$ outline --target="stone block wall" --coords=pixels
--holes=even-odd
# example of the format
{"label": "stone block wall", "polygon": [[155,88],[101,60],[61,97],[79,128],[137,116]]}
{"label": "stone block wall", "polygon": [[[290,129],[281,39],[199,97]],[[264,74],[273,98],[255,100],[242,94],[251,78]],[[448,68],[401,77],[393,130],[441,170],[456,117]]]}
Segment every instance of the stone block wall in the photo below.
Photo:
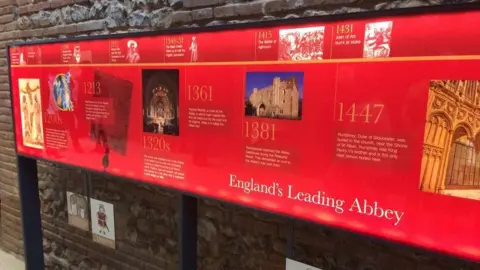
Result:
{"label": "stone block wall", "polygon": [[[8,72],[6,60],[6,45],[9,41],[67,37],[154,30],[177,27],[192,27],[278,19],[421,6],[451,4],[474,1],[448,0],[399,0],[395,1],[379,0],[0,0],[0,244],[2,248],[21,257],[23,250],[14,150],[9,93]],[[40,194],[43,223],[45,262],[47,269],[129,269],[156,270],[177,268],[177,241],[176,204],[178,194],[139,184],[125,182],[118,179],[92,175],[92,187],[87,191],[83,172],[45,163],[39,163]],[[279,270],[284,268],[287,223],[285,219],[251,210],[210,200],[201,200],[199,206],[198,243],[199,270],[235,270],[250,269]],[[295,258],[327,270],[334,269],[371,270],[384,269],[398,270],[415,269],[421,270],[448,269],[480,269],[478,265],[430,253],[413,248],[386,243],[342,231],[296,222],[295,227]],[[112,250],[92,242],[90,234],[67,225],[66,191],[86,194],[91,192],[92,197],[113,203],[115,207],[117,250]]]}

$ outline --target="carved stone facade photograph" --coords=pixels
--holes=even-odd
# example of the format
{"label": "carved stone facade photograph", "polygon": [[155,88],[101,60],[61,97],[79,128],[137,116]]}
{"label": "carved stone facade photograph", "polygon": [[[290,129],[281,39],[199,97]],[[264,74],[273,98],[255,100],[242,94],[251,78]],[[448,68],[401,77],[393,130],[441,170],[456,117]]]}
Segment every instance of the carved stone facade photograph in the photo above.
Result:
{"label": "carved stone facade photograph", "polygon": [[422,162],[420,190],[424,191],[471,199],[480,200],[480,80],[435,80],[430,82],[428,105],[425,128],[424,146]]}

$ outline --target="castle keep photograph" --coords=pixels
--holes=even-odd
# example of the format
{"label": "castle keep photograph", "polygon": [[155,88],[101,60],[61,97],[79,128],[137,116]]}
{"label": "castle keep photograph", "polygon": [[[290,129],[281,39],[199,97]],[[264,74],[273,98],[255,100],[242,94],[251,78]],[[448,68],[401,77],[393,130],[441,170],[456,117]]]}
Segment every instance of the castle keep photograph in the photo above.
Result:
{"label": "castle keep photograph", "polygon": [[480,80],[433,80],[430,84],[427,113],[426,118],[423,153],[420,182],[420,189],[424,191],[471,199],[480,200],[480,100]]}
{"label": "castle keep photograph", "polygon": [[248,72],[246,76],[245,115],[267,118],[274,118],[300,120],[301,118],[303,91],[303,72]]}

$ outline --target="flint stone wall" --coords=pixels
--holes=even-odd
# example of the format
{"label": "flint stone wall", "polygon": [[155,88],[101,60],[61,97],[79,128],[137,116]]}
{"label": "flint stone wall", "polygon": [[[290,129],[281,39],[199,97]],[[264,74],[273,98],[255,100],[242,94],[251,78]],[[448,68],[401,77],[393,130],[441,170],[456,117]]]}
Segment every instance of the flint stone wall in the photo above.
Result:
{"label": "flint stone wall", "polygon": [[[0,217],[0,244],[3,249],[21,257],[23,252],[16,168],[15,164],[8,77],[5,46],[9,41],[57,38],[125,32],[146,31],[178,27],[193,27],[323,15],[425,6],[446,5],[476,1],[446,0],[404,0],[400,1],[370,0],[0,0]],[[89,234],[68,225],[65,192],[70,191],[86,194],[84,175],[80,172],[41,162],[39,168],[41,208],[43,223],[45,263],[48,269],[139,269],[144,270],[177,269],[177,251],[176,194],[147,186],[93,175],[92,197],[113,203],[115,207],[117,250],[112,250],[92,242]],[[222,269],[228,270],[259,269],[269,270],[284,269],[287,222],[283,219],[251,210],[202,199],[199,206],[198,243],[199,269],[211,270]],[[393,270],[480,269],[478,265],[430,253],[413,248],[390,244],[345,232],[296,222],[295,229],[295,259],[326,269],[379,270],[386,269]]]}

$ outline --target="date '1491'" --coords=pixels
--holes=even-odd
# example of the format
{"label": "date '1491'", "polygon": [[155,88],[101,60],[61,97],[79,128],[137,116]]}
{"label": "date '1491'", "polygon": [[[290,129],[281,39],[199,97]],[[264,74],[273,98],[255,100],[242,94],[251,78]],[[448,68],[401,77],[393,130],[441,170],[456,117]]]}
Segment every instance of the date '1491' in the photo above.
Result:
{"label": "date '1491'", "polygon": [[358,106],[354,103],[346,107],[344,103],[338,103],[338,110],[337,108],[338,115],[337,120],[340,121],[367,123],[371,123],[376,124],[378,123],[382,115],[384,108],[384,104],[369,104]]}

